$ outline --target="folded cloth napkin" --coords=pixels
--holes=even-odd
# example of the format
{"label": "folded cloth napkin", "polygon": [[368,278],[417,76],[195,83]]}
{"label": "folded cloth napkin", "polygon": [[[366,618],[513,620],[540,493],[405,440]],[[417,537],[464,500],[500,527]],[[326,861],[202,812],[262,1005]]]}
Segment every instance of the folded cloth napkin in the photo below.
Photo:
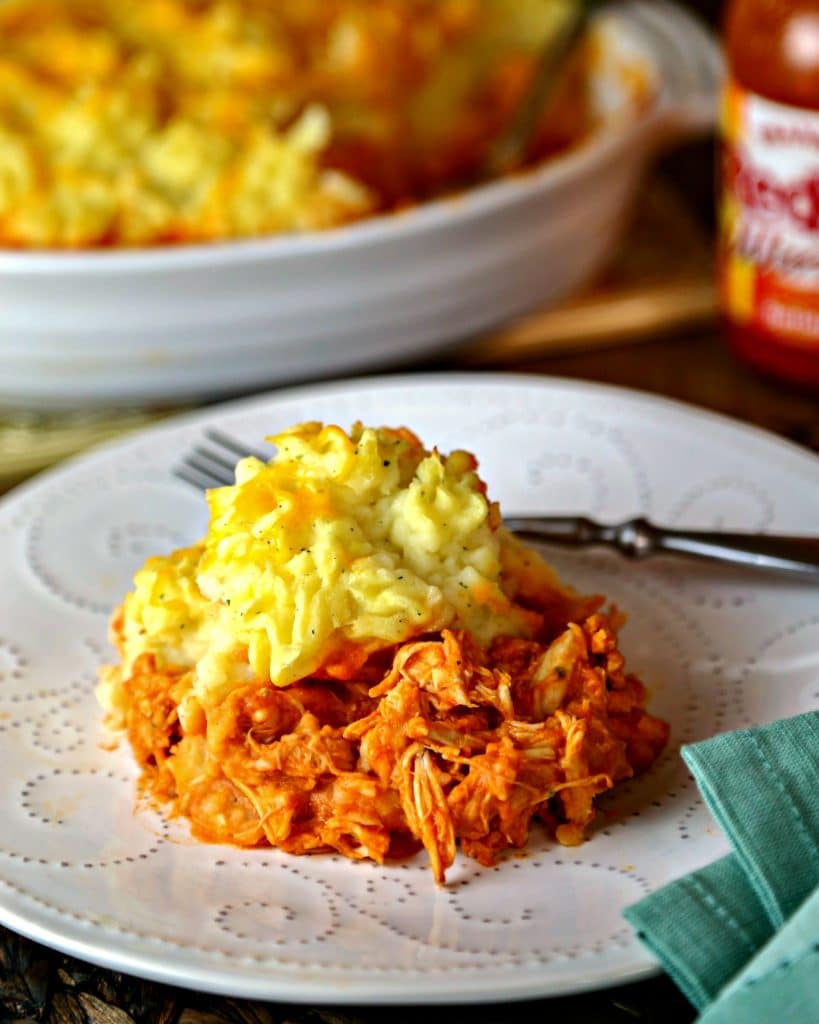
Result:
{"label": "folded cloth napkin", "polygon": [[682,753],[711,812],[728,837],[734,852],[714,863],[668,885],[625,911],[625,916],[701,1014],[702,1024],[819,1022],[819,712],[810,712],[785,721],[725,734],[682,749]]}

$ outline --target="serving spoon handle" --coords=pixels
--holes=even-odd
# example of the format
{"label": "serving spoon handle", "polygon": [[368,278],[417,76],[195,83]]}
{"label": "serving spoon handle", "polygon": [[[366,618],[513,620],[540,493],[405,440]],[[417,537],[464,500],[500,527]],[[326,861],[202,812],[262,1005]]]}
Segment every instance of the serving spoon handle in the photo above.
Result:
{"label": "serving spoon handle", "polygon": [[603,524],[586,517],[526,517],[504,518],[504,525],[519,536],[574,547],[605,546],[615,549],[630,559],[640,560],[658,554],[665,553],[744,566],[755,569],[794,575],[819,583],[819,537],[789,536],[752,533],[669,529],[655,525],[645,518],[634,518],[618,524]]}
{"label": "serving spoon handle", "polygon": [[576,0],[558,31],[541,50],[533,76],[509,125],[491,145],[484,160],[482,170],[484,178],[493,179],[505,175],[518,166],[525,155],[534,134],[541,114],[549,101],[564,66],[585,34],[593,17],[608,0]]}

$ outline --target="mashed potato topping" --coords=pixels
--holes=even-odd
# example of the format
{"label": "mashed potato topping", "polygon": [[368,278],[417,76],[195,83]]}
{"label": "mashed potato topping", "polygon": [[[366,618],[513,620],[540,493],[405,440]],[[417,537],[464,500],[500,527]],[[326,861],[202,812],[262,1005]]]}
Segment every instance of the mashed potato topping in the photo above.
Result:
{"label": "mashed potato topping", "polygon": [[278,450],[269,464],[250,457],[237,464],[235,485],[209,491],[210,526],[201,543],[147,561],[111,623],[121,662],[102,670],[98,693],[111,725],[126,730],[148,793],[189,819],[195,836],[248,846],[269,844],[295,854],[336,850],[350,857],[383,861],[424,846],[440,882],[457,848],[490,865],[507,846],[524,846],[532,820],[542,821],[562,844],[577,844],[594,816],[594,797],[651,765],[668,738],[668,725],[646,713],[644,686],[626,671],[616,638],[617,614],[600,614],[601,597],[582,597],[563,585],[538,555],[506,532],[469,453],[427,450],[409,430],[302,424],[271,438]]}
{"label": "mashed potato topping", "polygon": [[[545,36],[554,31],[569,0],[207,0],[1,0],[0,5],[0,246],[79,248],[192,242],[329,228],[464,182],[520,98]],[[536,157],[572,144],[586,129],[585,88],[576,74],[535,153]]]}
{"label": "mashed potato topping", "polygon": [[0,4],[0,244],[23,247],[79,247],[177,242],[326,228],[362,216],[374,209],[374,197],[362,183],[320,163],[333,132],[327,108],[306,98],[285,116],[275,117],[277,88],[288,68],[288,54],[263,20],[245,26],[241,4],[199,4],[170,0],[142,0],[135,4],[104,0],[6,0]]}
{"label": "mashed potato topping", "polygon": [[[349,436],[338,427],[309,422],[270,439],[279,450],[270,464],[249,457],[238,464],[235,485],[209,492],[211,524],[203,544],[152,560],[136,575],[134,592],[125,600],[123,625],[126,664],[151,651],[163,665],[195,664],[194,692],[204,702],[220,699],[251,676],[282,686],[317,672],[336,678],[350,678],[373,652],[446,627],[467,629],[485,646],[497,635],[531,636],[542,617],[514,602],[503,574],[504,554],[517,544],[499,525],[498,511],[487,499],[471,454],[427,452],[409,431],[373,430],[357,425]],[[556,583],[550,571],[532,554],[529,561],[550,585]]]}

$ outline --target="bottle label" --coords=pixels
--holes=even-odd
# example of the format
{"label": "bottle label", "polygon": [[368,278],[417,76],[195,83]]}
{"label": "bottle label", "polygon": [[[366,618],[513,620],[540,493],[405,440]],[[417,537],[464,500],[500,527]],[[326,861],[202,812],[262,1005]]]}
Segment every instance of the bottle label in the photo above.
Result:
{"label": "bottle label", "polygon": [[726,89],[723,113],[723,183],[720,216],[720,273],[723,309],[734,322],[772,336],[780,343],[799,348],[819,348],[819,113],[769,101],[730,82]]}

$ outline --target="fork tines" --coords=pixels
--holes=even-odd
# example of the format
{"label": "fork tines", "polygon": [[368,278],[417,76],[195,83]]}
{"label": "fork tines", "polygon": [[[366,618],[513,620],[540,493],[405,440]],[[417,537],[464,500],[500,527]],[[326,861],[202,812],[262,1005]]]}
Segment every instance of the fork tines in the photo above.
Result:
{"label": "fork tines", "polygon": [[270,453],[254,450],[224,432],[214,429],[209,429],[204,432],[205,443],[196,444],[183,458],[182,462],[172,470],[175,476],[201,490],[234,484],[235,466],[239,459],[254,455],[265,462],[269,460]]}

